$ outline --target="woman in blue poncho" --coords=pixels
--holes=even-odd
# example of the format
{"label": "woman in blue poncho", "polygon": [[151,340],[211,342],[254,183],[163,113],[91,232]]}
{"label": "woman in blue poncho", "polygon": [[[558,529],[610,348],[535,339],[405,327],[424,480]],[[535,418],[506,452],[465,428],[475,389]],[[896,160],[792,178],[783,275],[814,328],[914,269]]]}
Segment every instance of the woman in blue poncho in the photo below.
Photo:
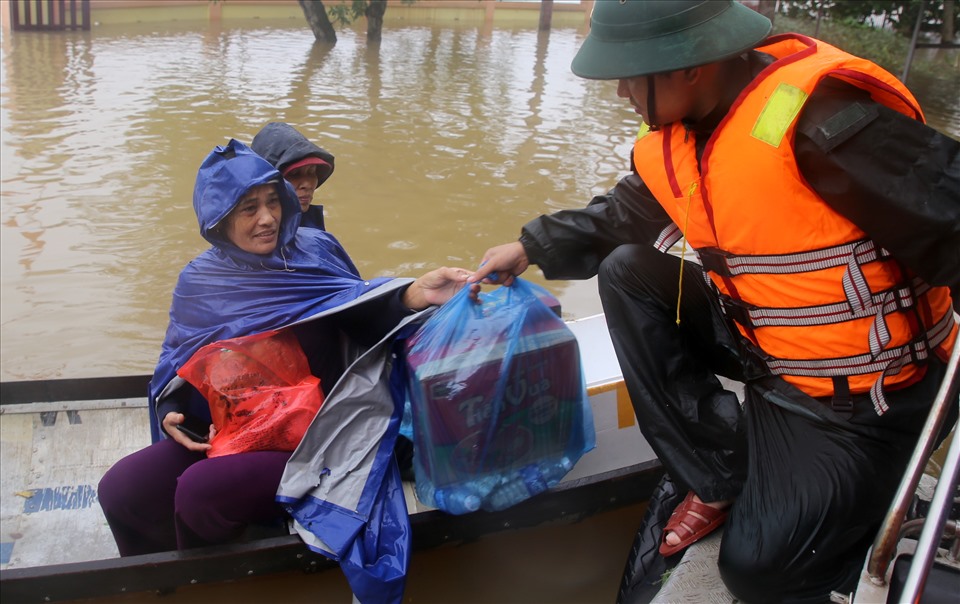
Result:
{"label": "woman in blue poncho", "polygon": [[193,200],[202,236],[213,245],[183,268],[174,292],[167,333],[149,391],[154,444],[119,461],[105,475],[99,485],[99,499],[122,556],[222,543],[237,537],[251,524],[271,522],[283,515],[274,498],[291,451],[260,450],[207,458],[211,443],[196,442],[176,428],[188,417],[199,419],[202,426],[211,426],[209,403],[176,373],[203,345],[290,326],[325,394],[346,367],[345,346],[362,347],[376,343],[404,317],[447,300],[464,285],[469,271],[444,267],[416,279],[363,279],[339,242],[328,232],[317,229],[299,229],[301,214],[296,194],[272,165],[235,140],[226,145],[216,147],[200,166]]}

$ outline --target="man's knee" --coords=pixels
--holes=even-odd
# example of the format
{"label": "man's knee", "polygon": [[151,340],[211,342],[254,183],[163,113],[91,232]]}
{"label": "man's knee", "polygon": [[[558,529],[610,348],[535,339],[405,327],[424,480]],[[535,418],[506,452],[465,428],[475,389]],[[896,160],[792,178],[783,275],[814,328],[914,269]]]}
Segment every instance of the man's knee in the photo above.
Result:
{"label": "man's knee", "polygon": [[631,245],[620,245],[602,260],[598,270],[598,281],[601,287],[622,282],[626,278],[642,272],[639,268],[644,262],[644,258],[646,250],[657,252],[652,248],[648,246]]}
{"label": "man's knee", "polygon": [[677,283],[680,267],[680,261],[678,257],[661,252],[649,245],[628,244],[619,246],[602,261],[598,270],[598,281],[601,297],[606,293],[627,292],[633,297],[641,297],[655,299],[676,299]]}
{"label": "man's knee", "polygon": [[730,593],[740,601],[754,603],[768,601],[777,593],[781,591],[785,579],[781,570],[772,566],[769,559],[765,560],[761,557],[762,552],[756,552],[748,551],[743,548],[722,548],[718,560],[718,565],[721,577]]}

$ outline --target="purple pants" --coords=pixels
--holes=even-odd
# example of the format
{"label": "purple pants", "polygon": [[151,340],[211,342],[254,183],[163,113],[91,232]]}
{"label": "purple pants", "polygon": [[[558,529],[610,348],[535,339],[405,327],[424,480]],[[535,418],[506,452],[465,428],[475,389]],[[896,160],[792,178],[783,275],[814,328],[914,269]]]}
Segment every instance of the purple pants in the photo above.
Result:
{"label": "purple pants", "polygon": [[262,451],[208,458],[202,453],[191,452],[173,440],[165,439],[120,460],[101,478],[98,490],[99,501],[117,544],[120,556],[126,556],[197,547],[227,542],[240,536],[248,525],[276,522],[283,517],[283,510],[274,500],[283,471],[291,452]]}

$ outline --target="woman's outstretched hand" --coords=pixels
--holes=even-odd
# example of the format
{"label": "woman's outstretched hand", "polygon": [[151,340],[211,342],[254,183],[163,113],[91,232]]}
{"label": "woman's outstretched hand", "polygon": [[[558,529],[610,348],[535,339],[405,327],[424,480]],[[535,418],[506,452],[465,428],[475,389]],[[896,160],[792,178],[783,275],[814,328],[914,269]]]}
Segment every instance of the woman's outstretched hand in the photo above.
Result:
{"label": "woman's outstretched hand", "polygon": [[[441,267],[425,274],[414,281],[403,294],[403,304],[413,310],[422,310],[432,305],[442,305],[468,283],[468,279],[473,274],[465,269],[457,268]],[[474,284],[470,286],[476,294],[480,288],[479,284]]]}

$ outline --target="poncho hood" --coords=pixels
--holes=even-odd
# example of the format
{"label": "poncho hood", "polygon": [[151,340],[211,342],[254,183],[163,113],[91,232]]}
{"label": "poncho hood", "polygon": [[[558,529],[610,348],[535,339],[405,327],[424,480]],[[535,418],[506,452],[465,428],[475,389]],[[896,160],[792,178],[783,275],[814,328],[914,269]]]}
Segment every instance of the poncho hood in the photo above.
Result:
{"label": "poncho hood", "polygon": [[[193,200],[201,234],[213,246],[194,259],[182,270],[173,294],[168,328],[149,393],[153,406],[176,375],[176,371],[201,347],[212,342],[280,328],[371,294],[392,279],[382,278],[367,281],[362,278],[346,251],[332,234],[316,229],[298,229],[301,211],[295,194],[276,169],[240,142],[231,139],[228,145],[216,147],[202,163],[198,173]],[[272,253],[260,255],[243,251],[221,235],[216,227],[250,188],[275,180],[280,193],[282,214],[278,246]],[[160,419],[151,413],[154,428]]]}
{"label": "poncho hood", "polygon": [[[225,147],[216,147],[200,167],[193,201],[202,236],[213,245],[188,264],[181,273],[174,292],[166,338],[149,389],[152,437],[160,439],[158,402],[185,382],[175,373],[201,346],[221,340],[280,328],[299,322],[328,317],[396,294],[410,279],[363,280],[345,250],[331,234],[318,229],[298,228],[300,207],[289,185],[281,186],[282,228],[276,251],[263,255],[246,253],[218,235],[216,226],[249,188],[279,178],[278,171],[234,140]],[[321,449],[331,466],[324,471],[338,479],[321,493],[315,493],[316,477],[296,481],[298,463],[284,474],[284,497],[280,500],[301,524],[297,527],[311,548],[338,559],[352,589],[363,601],[401,604],[411,549],[410,525],[402,486],[393,451],[403,403],[393,362],[393,340],[405,325],[412,325],[419,316],[409,315],[374,347],[363,352],[360,346],[349,346],[355,358],[333,387],[297,450],[297,455],[313,460]]]}
{"label": "poncho hood", "polygon": [[213,245],[244,262],[258,264],[260,255],[244,252],[222,235],[218,227],[248,190],[254,187],[274,182],[280,197],[282,213],[278,244],[278,250],[292,241],[300,224],[300,206],[295,192],[290,184],[285,181],[279,171],[241,142],[231,139],[227,145],[215,147],[200,166],[193,194],[193,206],[198,220],[201,236]]}

